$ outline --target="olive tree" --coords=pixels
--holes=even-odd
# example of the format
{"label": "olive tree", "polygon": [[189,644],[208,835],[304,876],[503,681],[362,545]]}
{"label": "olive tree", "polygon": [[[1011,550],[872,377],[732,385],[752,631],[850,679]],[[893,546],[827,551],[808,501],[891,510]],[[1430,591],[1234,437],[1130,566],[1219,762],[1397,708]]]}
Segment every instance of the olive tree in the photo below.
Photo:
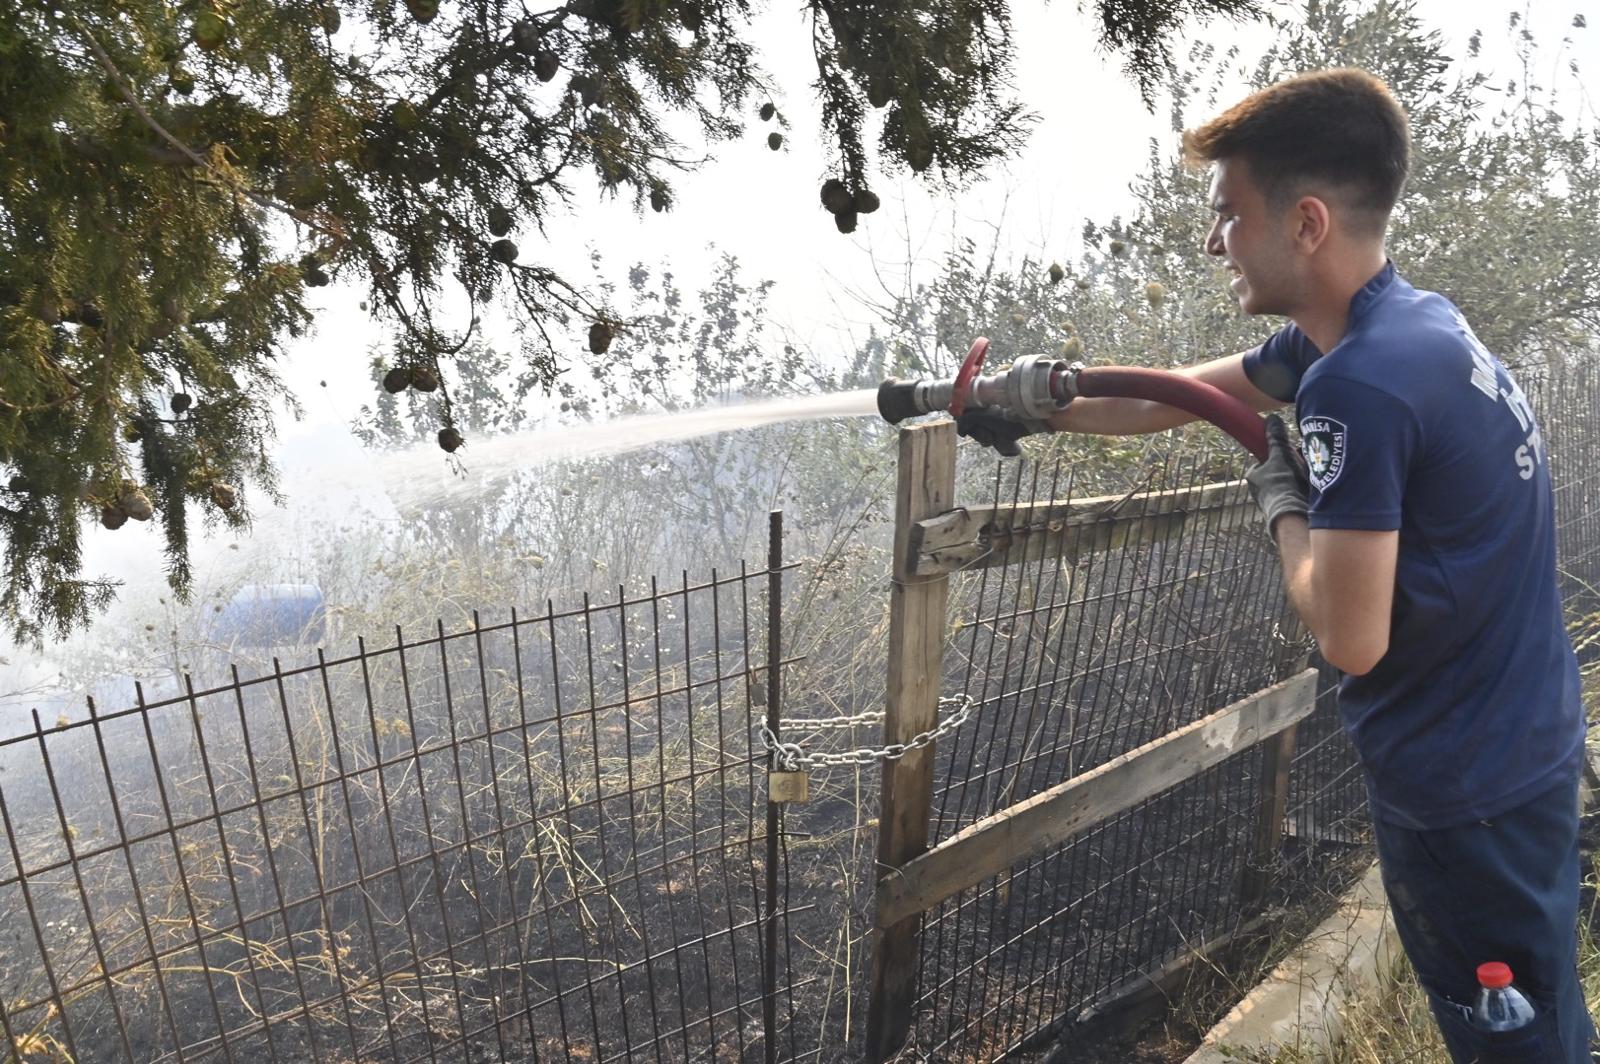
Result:
{"label": "olive tree", "polygon": [[[1387,250],[1411,282],[1445,294],[1461,307],[1484,342],[1513,368],[1538,369],[1547,363],[1594,357],[1600,330],[1600,144],[1591,111],[1583,115],[1580,70],[1558,67],[1564,86],[1498,78],[1479,70],[1478,37],[1469,38],[1466,55],[1452,56],[1408,3],[1308,0],[1301,18],[1284,25],[1277,41],[1259,58],[1199,43],[1172,82],[1172,138],[1151,145],[1148,170],[1130,186],[1133,203],[1126,215],[1084,221],[1081,251],[1050,260],[1002,261],[999,249],[962,241],[931,271],[883,299],[884,318],[858,367],[864,381],[890,374],[950,374],[975,335],[988,335],[996,359],[1039,350],[1091,362],[1164,367],[1188,364],[1253,347],[1282,322],[1242,316],[1219,267],[1202,248],[1212,217],[1207,196],[1209,174],[1181,162],[1176,133],[1231,105],[1238,81],[1257,88],[1306,70],[1354,65],[1383,77],[1409,114],[1414,147],[1412,176],[1392,221]],[[1143,458],[1168,444],[1161,439],[1136,444],[1074,437],[1052,441],[1082,456]],[[1517,73],[1549,69],[1514,11],[1505,17],[1520,51]],[[1580,14],[1570,32],[1587,29]]]}

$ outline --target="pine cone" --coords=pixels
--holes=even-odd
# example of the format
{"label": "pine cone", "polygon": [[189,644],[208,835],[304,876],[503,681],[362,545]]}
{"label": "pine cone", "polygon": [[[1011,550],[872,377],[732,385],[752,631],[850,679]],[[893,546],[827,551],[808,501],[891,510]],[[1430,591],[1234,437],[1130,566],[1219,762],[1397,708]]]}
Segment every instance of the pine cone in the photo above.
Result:
{"label": "pine cone", "polygon": [[192,397],[186,393],[180,392],[174,394],[170,400],[170,406],[173,412],[177,414],[182,414],[191,408],[192,404]]}
{"label": "pine cone", "polygon": [[932,165],[934,154],[932,145],[925,137],[913,140],[907,147],[906,156],[909,165],[913,172],[920,173],[926,170]]}
{"label": "pine cone", "polygon": [[126,516],[138,521],[147,521],[153,516],[153,506],[144,491],[136,486],[124,487],[117,499],[116,507]]}
{"label": "pine cone", "polygon": [[426,367],[415,367],[410,372],[410,386],[420,392],[430,393],[437,390],[439,386],[439,380],[437,375],[433,370]]}
{"label": "pine cone", "polygon": [[776,111],[775,104],[768,102],[762,105],[759,111],[759,116],[762,121],[770,121],[774,116]]}
{"label": "pine cone", "polygon": [[504,237],[508,234],[514,223],[514,219],[510,211],[500,205],[492,205],[487,212],[487,222],[490,233],[497,238]]}
{"label": "pine cone", "polygon": [[1055,284],[1064,279],[1066,271],[1058,262],[1052,262],[1047,272],[1051,284]]}
{"label": "pine cone", "polygon": [[870,190],[863,188],[853,196],[853,208],[857,214],[869,214],[878,210],[881,204],[878,196]]}
{"label": "pine cone", "polygon": [[539,81],[547,83],[554,79],[560,69],[559,57],[552,51],[541,51],[536,55],[533,66],[534,72]]}
{"label": "pine cone", "polygon": [[316,205],[328,194],[329,185],[321,170],[311,163],[301,163],[286,175],[278,192],[280,198],[285,200],[292,206],[303,209],[307,209]]}
{"label": "pine cone", "polygon": [[385,390],[392,394],[402,391],[411,384],[412,376],[412,370],[406,367],[396,367],[389,370],[383,377],[382,384]]}
{"label": "pine cone", "polygon": [[100,515],[101,525],[109,530],[116,530],[126,523],[128,517],[122,510],[111,506],[102,507]]}
{"label": "pine cone", "polygon": [[612,326],[604,321],[596,321],[591,325],[588,335],[588,346],[591,353],[598,355],[606,353],[614,338],[614,331]]}
{"label": "pine cone", "polygon": [[598,102],[600,95],[600,85],[598,79],[581,73],[573,76],[569,82],[569,90],[579,96],[584,106],[591,107]]}
{"label": "pine cone", "polygon": [[540,35],[537,20],[530,18],[524,18],[515,23],[512,27],[511,34],[513,48],[519,53],[525,55],[533,55],[539,49]]}
{"label": "pine cone", "polygon": [[519,252],[516,244],[510,240],[502,238],[495,241],[491,246],[490,253],[492,258],[501,263],[509,266],[516,262]]}
{"label": "pine cone", "polygon": [[783,143],[784,138],[780,132],[774,131],[768,135],[767,142],[769,149],[776,151],[780,149]]}
{"label": "pine cone", "polygon": [[214,481],[209,486],[208,492],[211,500],[217,507],[225,511],[232,511],[237,503],[237,496],[236,489],[231,485],[221,481]]}
{"label": "pine cone", "polygon": [[196,16],[192,34],[193,41],[202,51],[211,52],[222,46],[226,42],[228,34],[228,23],[223,17],[214,11],[205,8]]}
{"label": "pine cone", "polygon": [[463,445],[464,441],[460,433],[454,427],[447,427],[439,431],[437,438],[438,445],[446,452],[453,453]]}
{"label": "pine cone", "polygon": [[821,188],[821,201],[824,207],[831,213],[836,214],[853,209],[854,205],[854,200],[843,181],[837,178],[830,178],[824,182]]}
{"label": "pine cone", "polygon": [[393,105],[390,111],[391,117],[396,127],[403,132],[412,132],[420,125],[421,118],[414,105],[408,100],[400,100]]}
{"label": "pine cone", "polygon": [[853,210],[846,210],[835,215],[835,221],[836,227],[841,234],[848,234],[854,232],[857,226],[857,213]]}

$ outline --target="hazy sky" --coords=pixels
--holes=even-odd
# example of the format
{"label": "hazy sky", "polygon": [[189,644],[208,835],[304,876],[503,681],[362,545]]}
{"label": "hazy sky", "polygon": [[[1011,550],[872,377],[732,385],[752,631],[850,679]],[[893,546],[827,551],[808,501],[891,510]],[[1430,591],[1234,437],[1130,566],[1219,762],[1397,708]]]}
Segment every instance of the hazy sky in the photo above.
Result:
{"label": "hazy sky", "polygon": [[[776,321],[821,357],[844,357],[851,349],[849,332],[871,319],[848,295],[853,290],[878,291],[877,274],[898,285],[911,261],[927,271],[957,233],[987,241],[997,226],[1014,258],[1027,254],[1042,262],[1072,257],[1084,217],[1104,220],[1127,204],[1126,186],[1145,168],[1152,136],[1169,149],[1174,140],[1166,107],[1149,114],[1116,61],[1095,50],[1093,26],[1072,0],[1014,3],[1019,95],[1040,116],[1024,154],[957,197],[944,196],[901,173],[877,174],[873,183],[884,205],[848,238],[837,233],[816,198],[826,161],[809,86],[814,70],[800,5],[783,0],[758,17],[755,28],[765,66],[782,91],[773,99],[791,122],[782,153],[766,148],[767,125],[751,115],[748,137],[720,148],[716,161],[676,185],[672,212],[635,215],[627,202],[605,201],[581,186],[574,212],[550,225],[548,244],[535,233],[519,234],[524,261],[540,260],[588,280],[588,247],[605,252],[615,282],[635,260],[654,266],[669,257],[686,289],[707,277],[713,246],[740,258],[746,279],[778,282],[770,305]],[[257,534],[229,552],[230,536],[197,544],[197,572],[257,553],[280,555],[306,530],[306,519],[327,497],[326,479],[301,472],[308,465],[359,471],[367,460],[347,429],[357,410],[372,397],[364,353],[384,332],[357,308],[365,293],[338,285],[313,292],[318,331],[296,347],[283,370],[305,406],[305,420],[280,423],[289,511],[274,511],[257,497]],[[1566,60],[1576,58],[1585,73],[1600,72],[1600,25],[1581,31],[1570,26],[1581,0],[1547,0],[1525,5],[1493,0],[1419,0],[1418,14],[1441,33],[1451,54],[1464,54],[1467,36],[1482,29],[1485,61],[1497,80],[1522,74],[1510,50],[1507,14],[1519,9],[1542,45],[1542,82],[1571,89]],[[85,573],[109,572],[152,588],[163,570],[153,525],[128,525],[113,535],[90,528]],[[1244,57],[1255,58],[1271,37],[1264,25],[1215,23],[1193,30],[1203,38],[1240,45]],[[586,356],[583,329],[575,329],[565,352],[575,362]],[[416,466],[444,470],[443,454],[425,449]]]}

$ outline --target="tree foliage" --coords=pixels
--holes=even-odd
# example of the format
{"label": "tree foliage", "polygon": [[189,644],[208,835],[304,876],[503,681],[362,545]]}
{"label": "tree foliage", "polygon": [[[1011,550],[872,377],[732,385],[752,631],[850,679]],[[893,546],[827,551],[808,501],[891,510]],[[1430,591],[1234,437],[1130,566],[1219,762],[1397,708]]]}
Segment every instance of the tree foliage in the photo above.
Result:
{"label": "tree foliage", "polygon": [[[1484,342],[1511,366],[1533,374],[1550,362],[1595,357],[1600,328],[1600,131],[1580,111],[1583,89],[1576,68],[1557,66],[1564,88],[1481,71],[1475,40],[1465,56],[1451,56],[1439,35],[1421,24],[1410,3],[1308,0],[1299,18],[1281,25],[1277,42],[1260,58],[1197,44],[1173,80],[1173,130],[1204,120],[1234,102],[1239,83],[1258,88],[1306,70],[1355,65],[1388,81],[1412,119],[1413,173],[1391,225],[1387,250],[1410,281],[1446,295],[1461,307]],[[1241,315],[1220,268],[1203,250],[1211,218],[1207,198],[1208,173],[1187,168],[1172,144],[1151,144],[1149,167],[1130,189],[1135,204],[1127,216],[1085,221],[1082,252],[1050,265],[1033,259],[1014,265],[968,241],[954,248],[933,275],[888,295],[880,325],[858,369],[864,382],[887,375],[951,374],[975,335],[988,335],[994,361],[1037,350],[1102,364],[1177,366],[1249,349],[1282,323]],[[1126,457],[1131,471],[1147,465],[1154,452],[1192,442],[1181,435],[1174,440],[1110,441],[1071,437],[1051,442],[1085,458]],[[1519,51],[1517,73],[1548,70],[1550,64],[1515,12],[1506,19]]]}
{"label": "tree foliage", "polygon": [[[658,211],[672,207],[674,182],[698,165],[705,147],[763,128],[777,150],[787,124],[751,43],[749,0],[576,0],[541,8],[495,0],[116,0],[0,0],[0,523],[7,565],[0,610],[13,633],[30,638],[84,621],[113,589],[80,576],[80,521],[160,518],[175,589],[187,586],[187,534],[194,515],[239,526],[249,521],[245,485],[272,492],[273,407],[288,397],[273,366],[311,324],[304,291],[337,279],[367,287],[370,310],[395,336],[390,365],[433,372],[440,383],[441,444],[461,442],[441,361],[469,348],[480,312],[495,305],[521,327],[520,372],[541,388],[555,381],[570,330],[586,331],[597,355],[631,325],[603,298],[539,262],[541,225],[584,182]],[[1018,146],[1028,118],[1008,90],[1012,45],[1007,0],[810,0],[818,108],[832,142],[833,221],[846,232],[878,203],[866,184],[877,168],[903,166],[954,182]],[[1100,0],[1107,43],[1128,50],[1142,79],[1176,24],[1175,11],[1241,13],[1243,0]],[[864,145],[878,131],[876,158]]]}

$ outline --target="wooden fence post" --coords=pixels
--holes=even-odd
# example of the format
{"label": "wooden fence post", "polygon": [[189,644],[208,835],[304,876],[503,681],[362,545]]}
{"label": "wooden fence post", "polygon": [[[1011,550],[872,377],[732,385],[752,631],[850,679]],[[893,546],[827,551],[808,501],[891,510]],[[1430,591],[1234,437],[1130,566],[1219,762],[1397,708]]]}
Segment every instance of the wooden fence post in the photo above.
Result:
{"label": "wooden fence post", "polygon": [[[1252,848],[1243,870],[1240,894],[1242,908],[1247,912],[1264,904],[1274,877],[1275,867],[1280,856],[1287,809],[1292,760],[1295,752],[1298,726],[1291,726],[1266,741],[1258,787],[1257,821]],[[1275,678],[1280,680],[1303,671],[1308,667],[1310,653],[1301,646],[1308,633],[1298,616],[1286,606],[1279,628],[1282,645],[1274,656]]]}
{"label": "wooden fence post", "polygon": [[[955,484],[955,435],[953,422],[943,421],[906,428],[900,432],[884,736],[885,743],[905,742],[937,723],[946,619],[948,575],[912,576],[918,545],[912,536],[914,522],[952,509]],[[883,1062],[903,1045],[911,1025],[921,922],[920,913],[888,927],[875,927],[871,991],[867,1033],[868,1061]],[[878,852],[879,878],[896,875],[899,867],[927,849],[935,750],[930,744],[883,763]]]}

